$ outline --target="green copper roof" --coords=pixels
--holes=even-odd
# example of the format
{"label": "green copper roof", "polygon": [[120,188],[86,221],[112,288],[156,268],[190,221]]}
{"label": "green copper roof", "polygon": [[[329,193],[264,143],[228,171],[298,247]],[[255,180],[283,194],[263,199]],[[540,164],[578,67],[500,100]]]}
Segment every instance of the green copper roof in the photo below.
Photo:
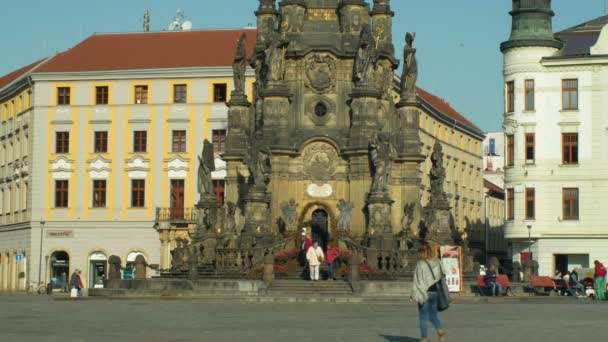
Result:
{"label": "green copper roof", "polygon": [[555,15],[551,8],[551,0],[513,0],[513,10],[509,13],[512,17],[512,28],[509,40],[501,44],[501,52],[514,47],[541,46],[552,47],[560,49],[563,47],[563,43],[554,37],[552,29],[552,17]]}

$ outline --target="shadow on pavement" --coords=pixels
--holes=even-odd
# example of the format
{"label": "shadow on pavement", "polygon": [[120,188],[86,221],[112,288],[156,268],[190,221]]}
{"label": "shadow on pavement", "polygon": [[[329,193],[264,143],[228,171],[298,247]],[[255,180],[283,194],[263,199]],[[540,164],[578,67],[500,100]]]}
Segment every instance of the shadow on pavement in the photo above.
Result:
{"label": "shadow on pavement", "polygon": [[418,342],[419,340],[420,339],[410,337],[402,336],[380,335],[387,341],[392,342]]}

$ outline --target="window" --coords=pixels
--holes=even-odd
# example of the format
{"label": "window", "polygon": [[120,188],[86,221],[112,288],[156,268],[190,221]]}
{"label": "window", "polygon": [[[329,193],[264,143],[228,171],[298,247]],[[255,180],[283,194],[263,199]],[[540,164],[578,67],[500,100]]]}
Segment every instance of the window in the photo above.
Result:
{"label": "window", "polygon": [[108,103],[108,99],[109,93],[108,86],[97,86],[96,88],[95,86],[96,100],[96,104],[99,105],[107,105]]}
{"label": "window", "polygon": [[578,204],[579,197],[579,193],[578,189],[574,188],[563,188],[563,220],[579,220],[579,202]]}
{"label": "window", "polygon": [[226,130],[213,130],[212,133],[212,140],[214,147],[214,151],[217,152],[223,152],[225,147],[225,144]]}
{"label": "window", "polygon": [[563,158],[562,163],[565,164],[578,164],[578,133],[563,133],[562,136],[562,154]]}
{"label": "window", "polygon": [[507,220],[514,220],[514,189],[507,189]]}
{"label": "window", "polygon": [[182,152],[186,152],[186,131],[184,130],[174,130],[172,133],[172,152],[177,153]]}
{"label": "window", "polygon": [[93,208],[104,208],[106,205],[106,180],[94,180],[93,183]]}
{"label": "window", "polygon": [[489,155],[492,156],[496,156],[496,143],[495,138],[490,138],[489,143]]}
{"label": "window", "polygon": [[178,85],[174,85],[174,103],[187,103],[187,85],[183,84],[176,84]]}
{"label": "window", "polygon": [[108,132],[106,131],[98,131],[94,133],[94,152],[97,153],[107,153],[108,151]]}
{"label": "window", "polygon": [[225,180],[213,180],[214,191],[216,195],[216,199],[218,204],[223,205],[224,203],[225,184]]}
{"label": "window", "polygon": [[136,208],[141,208],[145,207],[145,180],[141,179],[135,179],[131,181],[131,207]]}
{"label": "window", "polygon": [[535,81],[533,80],[526,80],[525,83],[525,110],[528,111],[534,111],[535,109]]}
{"label": "window", "polygon": [[138,85],[136,86],[135,87],[135,98],[134,103],[137,104],[147,104],[148,102],[148,86],[146,85]]}
{"label": "window", "polygon": [[578,110],[578,79],[570,79],[568,80],[562,80],[562,92],[563,110]]}
{"label": "window", "polygon": [[525,135],[526,147],[525,152],[526,162],[531,162],[533,163],[535,159],[535,134],[533,133],[526,133]]}
{"label": "window", "polygon": [[57,105],[70,105],[70,91],[71,91],[70,87],[58,87],[57,90]]}
{"label": "window", "polygon": [[534,220],[535,218],[535,189],[533,188],[526,188],[526,212],[525,214],[526,220]]}
{"label": "window", "polygon": [[512,135],[507,135],[507,162],[507,166],[513,166],[514,164],[514,136]]}
{"label": "window", "polygon": [[69,132],[56,132],[56,144],[55,149],[56,153],[69,153]]}
{"label": "window", "polygon": [[226,102],[227,98],[227,85],[224,83],[220,84],[214,84],[213,87],[213,96],[214,102]]}
{"label": "window", "polygon": [[55,208],[67,208],[68,206],[68,180],[56,180],[55,183]]}
{"label": "window", "polygon": [[147,131],[134,131],[133,138],[133,152],[139,153],[143,153],[147,152]]}
{"label": "window", "polygon": [[512,81],[508,82],[507,81],[506,88],[507,95],[506,93],[506,105],[507,113],[511,113],[514,112],[515,104],[515,91],[514,93],[515,83]]}

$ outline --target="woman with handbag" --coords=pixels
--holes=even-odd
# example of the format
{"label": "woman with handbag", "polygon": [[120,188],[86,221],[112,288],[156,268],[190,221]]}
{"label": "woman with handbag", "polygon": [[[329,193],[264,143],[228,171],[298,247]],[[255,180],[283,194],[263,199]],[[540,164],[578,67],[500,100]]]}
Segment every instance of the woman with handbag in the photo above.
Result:
{"label": "woman with handbag", "polygon": [[446,296],[443,278],[445,274],[440,260],[436,258],[430,245],[425,242],[418,250],[418,260],[414,274],[412,294],[409,300],[415,300],[418,304],[419,317],[421,334],[421,342],[428,342],[428,321],[430,320],[437,331],[440,342],[446,342],[446,332],[438,317],[438,310],[443,310],[447,308]]}
{"label": "woman with handbag", "polygon": [[310,279],[313,281],[319,281],[319,268],[325,259],[323,251],[318,242],[314,240],[312,247],[308,249],[307,253],[306,255],[310,270]]}

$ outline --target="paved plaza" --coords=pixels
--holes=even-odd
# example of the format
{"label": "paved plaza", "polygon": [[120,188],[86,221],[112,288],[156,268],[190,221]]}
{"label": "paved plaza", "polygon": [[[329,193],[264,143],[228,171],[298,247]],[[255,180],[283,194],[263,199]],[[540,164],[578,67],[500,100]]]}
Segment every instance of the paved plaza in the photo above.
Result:
{"label": "paved plaza", "polygon": [[[418,335],[416,309],[414,305],[324,304],[270,304],[214,303],[186,300],[113,301],[107,300],[59,301],[43,296],[0,296],[0,341],[7,342],[46,341],[244,341],[417,341]],[[553,301],[532,303],[458,304],[442,315],[452,341],[547,341],[602,340],[606,337],[603,328],[608,305],[590,302]]]}

